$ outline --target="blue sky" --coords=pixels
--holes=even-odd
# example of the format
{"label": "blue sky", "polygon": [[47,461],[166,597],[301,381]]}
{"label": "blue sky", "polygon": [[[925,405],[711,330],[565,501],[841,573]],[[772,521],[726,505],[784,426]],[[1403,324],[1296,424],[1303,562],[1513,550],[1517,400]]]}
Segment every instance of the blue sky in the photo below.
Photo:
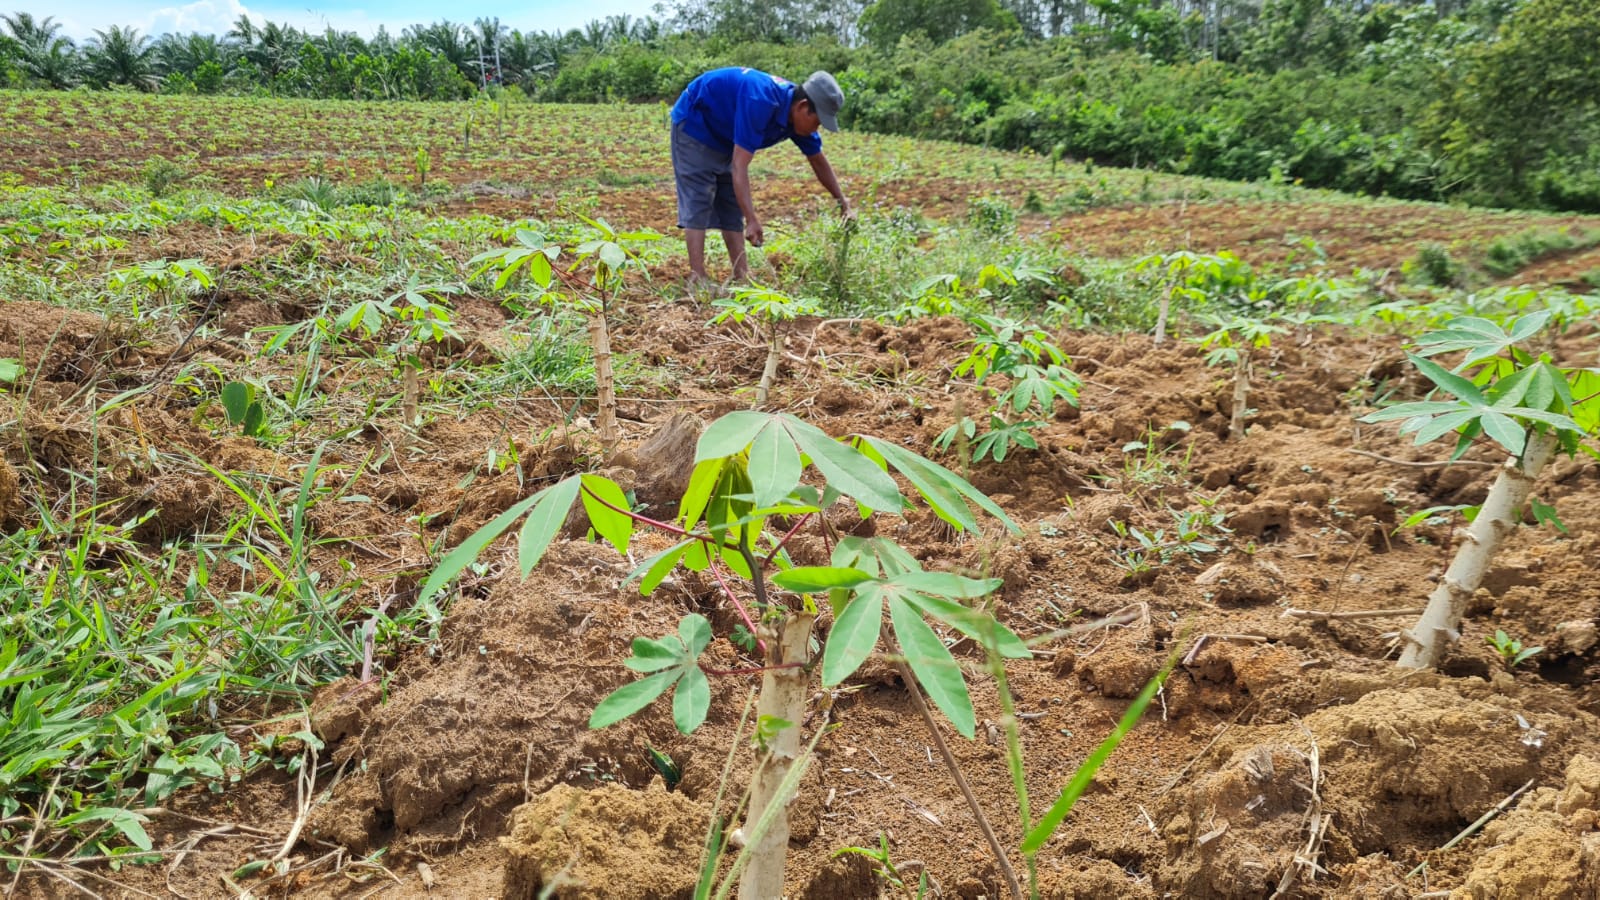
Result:
{"label": "blue sky", "polygon": [[244,3],[239,0],[171,0],[164,2],[111,2],[107,0],[60,0],[34,7],[0,0],[0,8],[31,12],[37,19],[52,15],[67,35],[80,41],[113,24],[133,26],[151,37],[171,31],[225,33],[240,15],[248,15],[259,23],[267,19],[318,32],[328,26],[369,36],[384,24],[395,35],[405,26],[447,19],[469,23],[479,16],[499,17],[505,26],[525,31],[564,30],[597,18],[621,13],[640,18],[652,14],[653,0],[587,0],[581,3],[543,0],[515,3],[448,3],[401,0],[386,3],[373,0],[337,0],[330,2],[283,0]]}

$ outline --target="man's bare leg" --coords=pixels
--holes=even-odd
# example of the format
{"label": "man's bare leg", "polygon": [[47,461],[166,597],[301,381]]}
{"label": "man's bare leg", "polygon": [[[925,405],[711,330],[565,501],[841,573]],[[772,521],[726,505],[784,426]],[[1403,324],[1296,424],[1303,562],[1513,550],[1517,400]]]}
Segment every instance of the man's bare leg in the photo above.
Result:
{"label": "man's bare leg", "polygon": [[688,258],[691,272],[689,281],[691,288],[702,282],[710,281],[705,266],[705,255],[706,229],[685,228],[684,232]]}
{"label": "man's bare leg", "polygon": [[749,278],[748,260],[745,249],[746,240],[743,231],[722,230],[722,236],[728,251],[732,269],[732,281],[740,283],[748,282]]}

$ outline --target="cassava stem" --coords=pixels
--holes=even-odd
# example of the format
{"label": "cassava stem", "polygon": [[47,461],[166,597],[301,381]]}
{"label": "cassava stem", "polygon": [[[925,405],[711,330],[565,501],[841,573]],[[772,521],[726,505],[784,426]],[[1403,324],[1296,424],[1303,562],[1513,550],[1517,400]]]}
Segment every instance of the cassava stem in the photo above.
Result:
{"label": "cassava stem", "polygon": [[1559,437],[1552,429],[1529,433],[1521,459],[1511,457],[1503,465],[1479,514],[1467,530],[1447,571],[1431,594],[1426,609],[1411,631],[1398,663],[1401,668],[1423,669],[1436,667],[1449,646],[1459,639],[1459,629],[1468,603],[1480,584],[1491,562],[1507,536],[1517,527],[1525,503],[1539,474],[1559,447]]}

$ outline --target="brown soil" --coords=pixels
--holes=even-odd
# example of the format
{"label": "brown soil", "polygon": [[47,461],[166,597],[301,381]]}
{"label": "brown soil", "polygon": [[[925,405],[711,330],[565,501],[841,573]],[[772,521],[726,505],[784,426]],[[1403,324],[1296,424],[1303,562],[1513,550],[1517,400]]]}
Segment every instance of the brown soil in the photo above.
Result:
{"label": "brown soil", "polygon": [[[1224,441],[1231,392],[1188,345],[1153,348],[1147,338],[1061,334],[1086,379],[1081,408],[1052,421],[1036,451],[973,471],[973,479],[1026,527],[1021,537],[954,538],[925,513],[880,525],[933,567],[988,572],[1004,579],[999,615],[1024,636],[1124,613],[1125,624],[1051,642],[1012,671],[1036,816],[1172,650],[1207,635],[1040,856],[1040,879],[1048,897],[1261,896],[1288,882],[1291,896],[1407,896],[1410,868],[1429,861],[1429,884],[1474,896],[1593,896],[1596,796],[1590,759],[1600,755],[1599,602],[1588,562],[1600,551],[1600,473],[1592,461],[1564,461],[1541,484],[1572,530],[1522,529],[1512,539],[1472,609],[1462,643],[1442,674],[1401,676],[1388,661],[1403,619],[1325,623],[1280,618],[1284,609],[1360,610],[1416,603],[1446,560],[1447,528],[1432,526],[1393,533],[1398,516],[1434,504],[1481,500],[1492,472],[1487,467],[1410,468],[1437,450],[1411,447],[1385,429],[1354,427],[1347,402],[1363,379],[1398,370],[1399,346],[1389,339],[1306,332],[1285,340],[1262,366],[1245,440]],[[618,586],[631,566],[604,545],[559,541],[530,580],[515,576],[514,547],[497,544],[483,575],[467,577],[435,643],[389,663],[383,686],[353,678],[322,690],[311,723],[339,777],[321,786],[291,859],[308,867],[254,886],[255,895],[356,897],[390,877],[374,866],[347,864],[382,850],[381,863],[397,879],[385,896],[522,896],[560,876],[557,896],[677,896],[690,878],[747,683],[715,679],[708,724],[691,737],[680,736],[657,711],[591,732],[586,719],[594,704],[631,675],[619,664],[634,636],[667,632],[689,610],[712,616],[720,631],[735,624],[711,585],[685,577],[646,600]],[[795,897],[877,897],[883,882],[859,858],[832,859],[844,845],[872,846],[885,833],[898,861],[917,861],[949,896],[1001,896],[998,872],[892,668],[871,663],[831,706],[838,728],[817,746],[820,755],[792,814],[790,890]],[[428,563],[410,521],[423,513],[454,542],[525,494],[512,475],[481,468],[487,449],[512,436],[530,478],[568,473],[594,454],[583,431],[537,441],[558,411],[541,397],[508,413],[431,422],[416,440],[423,449],[356,478],[373,505],[315,509],[317,534],[338,539],[313,565],[337,578],[340,558],[404,603]],[[28,489],[60,490],[54,470],[90,466],[107,448],[183,447],[224,470],[288,473],[289,450],[268,451],[174,405],[177,397],[159,392],[124,417],[90,423],[70,400],[87,373],[108,372],[109,359],[153,371],[165,361],[105,338],[118,330],[89,316],[6,318],[9,338],[45,373],[25,405],[29,424],[6,449]],[[831,361],[782,372],[775,399],[833,433],[880,434],[926,453],[964,392],[946,390],[946,349],[964,334],[954,320],[825,332]],[[699,423],[736,407],[726,398],[753,375],[748,351],[729,332],[706,332],[704,310],[636,297],[638,325],[619,329],[618,343],[645,358],[685,362],[671,391],[647,387],[623,405],[631,449],[608,472],[668,498]],[[282,840],[297,812],[292,781],[264,773],[218,797],[196,792],[152,823],[160,845],[199,841],[169,873],[135,867],[106,875],[133,889],[213,894],[222,873]],[[212,530],[235,501],[204,473],[173,462],[113,465],[102,483],[132,514],[153,510],[145,540]],[[1177,557],[1145,574],[1115,564],[1113,521],[1168,529],[1197,492],[1230,514],[1231,550],[1219,557]],[[981,731],[954,751],[1005,842],[1020,838],[991,681],[973,669]],[[1444,854],[1436,850],[1456,833],[1528,780],[1537,788],[1500,824]],[[1499,627],[1548,649],[1516,673],[1504,672],[1483,637]],[[382,425],[325,457],[334,478],[367,449],[401,438]],[[684,772],[682,785],[663,794],[645,750],[668,753]],[[466,318],[470,343],[503,321],[489,310]],[[201,834],[197,822],[247,823],[262,834]],[[714,643],[713,666],[743,665],[731,645]],[[750,754],[734,756],[733,786],[749,778]],[[1122,449],[1130,441],[1151,441],[1150,453]]]}

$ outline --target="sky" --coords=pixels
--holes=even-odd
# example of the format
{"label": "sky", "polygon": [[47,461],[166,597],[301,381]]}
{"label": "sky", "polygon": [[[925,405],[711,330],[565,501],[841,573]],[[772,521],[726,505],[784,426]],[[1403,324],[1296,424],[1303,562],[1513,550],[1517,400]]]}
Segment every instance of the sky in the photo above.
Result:
{"label": "sky", "polygon": [[264,0],[260,3],[237,0],[195,0],[191,2],[114,2],[110,0],[57,0],[36,6],[0,0],[0,8],[32,13],[38,20],[52,15],[65,34],[79,42],[112,25],[129,25],[152,37],[169,32],[225,33],[242,14],[260,23],[266,20],[290,24],[307,31],[320,32],[329,27],[370,37],[381,24],[396,36],[406,26],[443,20],[471,23],[477,17],[499,17],[505,26],[524,31],[553,31],[579,27],[591,20],[617,14],[641,17],[651,15],[655,0],[527,0],[519,3],[493,2],[461,4],[418,0],[335,0],[326,3],[315,0]]}

